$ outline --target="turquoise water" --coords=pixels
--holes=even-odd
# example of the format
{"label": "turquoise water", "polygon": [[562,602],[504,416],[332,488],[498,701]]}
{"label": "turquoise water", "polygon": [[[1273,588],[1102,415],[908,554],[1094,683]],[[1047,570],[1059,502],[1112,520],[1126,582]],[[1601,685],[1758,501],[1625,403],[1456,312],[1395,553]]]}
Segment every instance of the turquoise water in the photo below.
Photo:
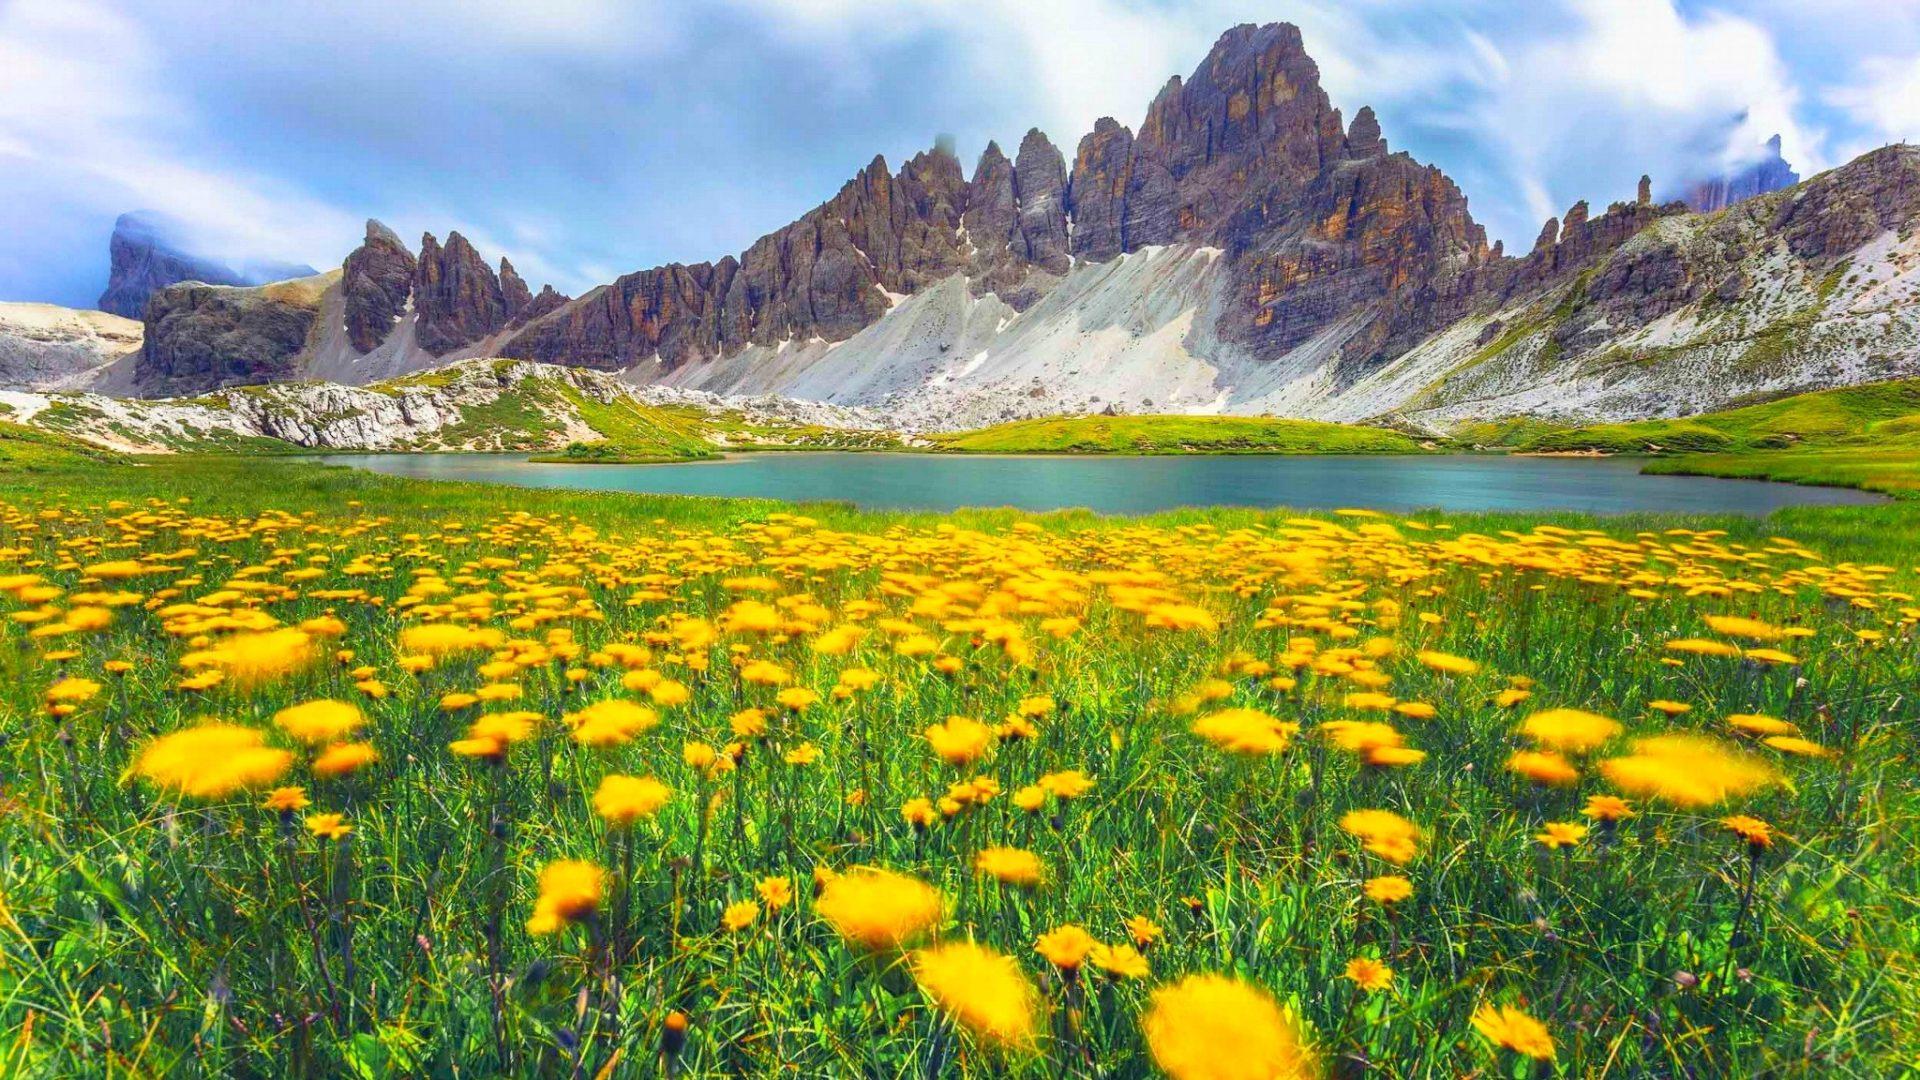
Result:
{"label": "turquoise water", "polygon": [[1862,492],[1754,481],[1641,475],[1635,460],[1464,455],[1406,456],[1208,456],[1162,457],[960,456],[898,453],[781,452],[740,455],[719,461],[658,465],[591,465],[530,463],[520,454],[380,454],[331,456],[323,460],[396,476],[523,486],[705,496],[847,501],[864,507],[937,510],[1006,506],[1038,511],[1082,507],[1105,513],[1134,514],[1194,506],[1486,510],[1560,510],[1610,513],[1645,511],[1762,515],[1785,506],[1868,504],[1884,500]]}

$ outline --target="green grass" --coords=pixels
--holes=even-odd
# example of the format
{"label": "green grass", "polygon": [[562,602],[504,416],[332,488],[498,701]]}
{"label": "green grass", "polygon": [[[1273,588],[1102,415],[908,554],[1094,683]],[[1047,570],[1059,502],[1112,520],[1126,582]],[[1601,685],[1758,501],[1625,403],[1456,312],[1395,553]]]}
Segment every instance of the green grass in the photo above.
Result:
{"label": "green grass", "polygon": [[[34,574],[61,592],[0,591],[0,1073],[19,1077],[297,1075],[656,1075],[667,1010],[691,1018],[681,1075],[1145,1077],[1153,1074],[1138,1022],[1154,988],[1191,973],[1225,972],[1262,987],[1308,1023],[1329,1074],[1362,1062],[1376,1076],[1900,1076],[1920,1052],[1908,1015],[1920,997],[1920,796],[1911,779],[1917,504],[1791,510],[1766,519],[1502,514],[1300,518],[1288,511],[1188,510],[1153,516],[883,513],[773,503],[427,484],[290,461],[186,457],[156,469],[71,460],[34,473],[0,465],[0,576]],[[1632,734],[1725,730],[1729,712],[1779,715],[1845,755],[1836,762],[1771,757],[1793,782],[1701,810],[1647,803],[1616,831],[1550,854],[1532,836],[1608,788],[1585,759],[1578,788],[1535,788],[1504,770],[1521,715],[1559,705],[1617,716]],[[948,898],[943,934],[1009,955],[1051,1008],[1031,1054],[1006,1056],[944,1020],[902,963],[856,956],[817,917],[811,874],[880,863],[936,884]],[[246,796],[187,803],[126,774],[150,739],[212,716],[269,730],[280,708],[321,697],[356,702],[381,761],[350,778],[286,777],[355,831],[323,843]],[[312,665],[252,689],[179,690],[183,659],[220,643],[231,624],[325,616],[344,624]],[[647,668],[693,692],[631,744],[577,747],[557,718],[607,697],[646,701],[605,649],[646,644]],[[1088,968],[1070,988],[1031,948],[1036,934],[1069,921],[1112,943],[1135,914],[1161,925],[1147,980],[1116,982]],[[1706,635],[1716,613],[1809,629],[1794,667],[1699,657],[1672,667],[1661,641]],[[581,858],[617,871],[596,921],[546,937],[526,932],[540,866]],[[1190,734],[1192,695],[1205,688],[1215,707],[1260,709],[1304,727],[1285,754],[1231,758]],[[998,722],[1038,694],[1058,708],[966,769],[941,764],[921,733],[952,714]],[[459,618],[517,643],[408,674],[398,664],[404,627]],[[1469,1018],[1483,1002],[1519,1006],[1548,1025],[1558,1060],[1531,1068],[1477,1038]],[[659,776],[675,793],[656,821],[616,834],[594,816],[592,794],[607,773]],[[741,676],[747,659],[768,659],[823,694],[853,666],[880,673],[873,690],[792,713]],[[1390,722],[1427,760],[1384,773],[1329,745],[1326,723],[1353,718]],[[538,731],[497,769],[448,752],[478,711],[532,710]],[[1418,857],[1397,868],[1364,851],[1337,823],[1356,808],[1392,808],[1423,829]],[[683,763],[682,741],[727,742],[734,714],[751,705],[772,718],[738,770],[709,780]],[[979,773],[1003,785],[993,802],[918,832],[898,808]],[[703,642],[671,633],[684,616],[718,621],[741,598],[776,601],[791,625]],[[994,887],[969,869],[989,843],[1033,850],[1049,872],[1034,891]],[[1354,660],[1390,677],[1389,693],[1437,708],[1421,720],[1346,705]],[[772,873],[793,879],[794,904],[729,934],[720,915]],[[1286,667],[1309,638],[1321,653],[1393,638],[1281,690],[1248,661]],[[1090,793],[1028,814],[1013,792],[1062,768],[1093,776]],[[1139,609],[1177,600],[1212,612],[1218,630],[1148,630]],[[1716,821],[1730,811],[1766,818],[1782,839],[1752,860]],[[1352,956],[1380,957],[1396,970],[1392,991],[1365,996],[1340,976]],[[66,674],[104,687],[69,717],[49,716],[42,692]],[[1362,879],[1397,870],[1415,895],[1390,913],[1360,898]],[[77,609],[113,602],[111,625],[52,637],[28,636]],[[476,709],[442,701],[492,682],[520,686],[520,698]],[[129,581],[87,581],[86,565],[137,557],[154,569]],[[1474,658],[1480,673],[1444,676],[1413,658],[1423,648]],[[850,654],[813,650],[827,626],[867,629]],[[902,621],[958,667],[901,653]],[[1491,701],[1519,675],[1535,696],[1515,710]],[[1033,652],[1023,663],[997,644],[1010,626]],[[1655,698],[1696,704],[1676,720],[1649,711]],[[377,699],[355,685],[362,664],[389,690]],[[783,763],[802,742],[820,751],[813,765]],[[1039,621],[1058,614],[1079,622],[1058,638]]]}
{"label": "green grass", "polygon": [[972,431],[933,435],[928,438],[938,450],[982,453],[1201,454],[1422,453],[1424,446],[1409,436],[1386,429],[1311,421],[1260,417],[1155,415],[1058,417],[1021,420]]}
{"label": "green grass", "polygon": [[0,477],[8,470],[37,471],[101,462],[125,460],[119,455],[61,433],[47,431],[0,419]]}
{"label": "green grass", "polygon": [[1858,442],[1912,435],[1920,418],[1920,380],[1908,379],[1794,395],[1753,405],[1683,418],[1597,425],[1535,434],[1518,442],[1519,449],[1530,451],[1564,451],[1591,450],[1620,453],[1661,452],[1705,452],[1784,449],[1795,445]]}

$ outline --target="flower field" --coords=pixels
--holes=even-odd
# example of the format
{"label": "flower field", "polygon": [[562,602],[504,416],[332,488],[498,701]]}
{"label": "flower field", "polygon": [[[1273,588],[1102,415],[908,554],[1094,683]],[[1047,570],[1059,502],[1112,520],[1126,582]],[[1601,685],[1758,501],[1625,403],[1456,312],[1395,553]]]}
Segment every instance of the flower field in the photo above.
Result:
{"label": "flower field", "polygon": [[0,488],[0,1074],[12,1075],[1147,1076],[1893,1075],[1920,1062],[1920,868],[1914,742],[1920,680],[1913,548],[1852,538],[1832,553],[1805,528],[1546,524],[1423,515],[1195,513],[1137,521],[999,514],[954,519],[420,486],[282,464],[154,478],[103,465]]}

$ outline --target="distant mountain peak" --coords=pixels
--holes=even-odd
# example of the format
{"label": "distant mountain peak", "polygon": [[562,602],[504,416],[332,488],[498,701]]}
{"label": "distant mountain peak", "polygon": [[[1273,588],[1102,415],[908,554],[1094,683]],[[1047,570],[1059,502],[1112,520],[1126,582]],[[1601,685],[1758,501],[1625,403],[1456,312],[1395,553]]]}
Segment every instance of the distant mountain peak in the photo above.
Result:
{"label": "distant mountain peak", "polygon": [[1705,213],[1715,212],[1743,200],[1789,187],[1799,182],[1800,176],[1782,156],[1782,138],[1776,133],[1764,144],[1765,150],[1759,158],[1742,168],[1729,174],[1695,182],[1687,186],[1682,198],[1691,209]]}
{"label": "distant mountain peak", "polygon": [[249,286],[317,274],[311,266],[267,260],[248,260],[234,264],[227,259],[194,252],[183,238],[188,231],[180,222],[157,210],[136,210],[118,216],[110,241],[110,279],[97,304],[101,310],[133,319],[141,318],[150,295],[162,288],[187,280],[215,285]]}

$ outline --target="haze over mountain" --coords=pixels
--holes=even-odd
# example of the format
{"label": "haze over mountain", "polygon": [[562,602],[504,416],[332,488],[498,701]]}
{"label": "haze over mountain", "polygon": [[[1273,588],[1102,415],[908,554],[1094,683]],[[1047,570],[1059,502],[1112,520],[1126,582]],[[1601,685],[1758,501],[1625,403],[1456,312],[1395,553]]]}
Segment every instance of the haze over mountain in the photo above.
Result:
{"label": "haze over mountain", "polygon": [[148,297],[156,290],[179,282],[196,281],[214,285],[254,285],[312,275],[318,271],[304,264],[269,260],[248,259],[229,266],[229,261],[188,250],[185,226],[156,211],[132,211],[117,218],[110,241],[110,278],[97,306],[103,311],[135,319],[142,317]]}

